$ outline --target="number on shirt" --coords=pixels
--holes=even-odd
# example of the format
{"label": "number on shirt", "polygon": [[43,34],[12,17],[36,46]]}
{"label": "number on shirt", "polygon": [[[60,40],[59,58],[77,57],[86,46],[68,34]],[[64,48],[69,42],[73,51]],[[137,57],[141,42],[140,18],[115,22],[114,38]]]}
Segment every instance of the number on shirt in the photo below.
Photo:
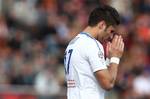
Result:
{"label": "number on shirt", "polygon": [[70,61],[73,50],[74,49],[69,49],[68,53],[66,50],[64,57],[65,70],[65,73],[68,74],[69,74]]}

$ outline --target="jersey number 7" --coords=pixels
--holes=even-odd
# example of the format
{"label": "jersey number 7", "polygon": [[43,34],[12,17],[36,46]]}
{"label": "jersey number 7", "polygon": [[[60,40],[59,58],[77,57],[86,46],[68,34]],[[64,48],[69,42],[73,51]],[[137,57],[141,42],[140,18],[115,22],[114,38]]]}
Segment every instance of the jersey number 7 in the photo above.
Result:
{"label": "jersey number 7", "polygon": [[66,74],[69,74],[70,61],[73,50],[74,49],[69,49],[68,53],[67,51],[65,52],[64,59],[65,71]]}

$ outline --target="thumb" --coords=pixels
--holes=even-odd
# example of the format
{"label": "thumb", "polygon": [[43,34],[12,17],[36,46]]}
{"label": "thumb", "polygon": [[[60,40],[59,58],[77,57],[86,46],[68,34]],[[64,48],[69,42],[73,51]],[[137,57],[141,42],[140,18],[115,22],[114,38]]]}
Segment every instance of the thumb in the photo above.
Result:
{"label": "thumb", "polygon": [[111,49],[111,43],[109,41],[106,46],[106,56],[109,57],[109,52]]}

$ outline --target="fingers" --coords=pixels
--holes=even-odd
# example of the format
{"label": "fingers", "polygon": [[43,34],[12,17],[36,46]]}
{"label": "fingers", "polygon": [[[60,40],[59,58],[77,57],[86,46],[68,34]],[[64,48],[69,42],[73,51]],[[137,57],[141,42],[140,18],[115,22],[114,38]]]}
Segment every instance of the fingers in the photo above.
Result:
{"label": "fingers", "polygon": [[112,42],[113,46],[118,49],[123,50],[124,48],[124,44],[122,36],[115,35],[115,36]]}
{"label": "fingers", "polygon": [[122,42],[121,45],[121,49],[123,52],[124,48],[124,42]]}
{"label": "fingers", "polygon": [[115,44],[117,43],[118,37],[116,34],[113,39],[112,43]]}
{"label": "fingers", "polygon": [[115,36],[112,41],[111,45],[109,49],[111,54],[109,55],[112,56],[113,56],[121,58],[124,51],[124,45],[123,38],[121,36],[115,35]]}
{"label": "fingers", "polygon": [[123,44],[123,40],[121,36],[119,36],[118,43],[119,50],[120,49],[122,49]]}
{"label": "fingers", "polygon": [[109,52],[111,49],[111,42],[108,42],[106,48],[106,56],[109,57]]}
{"label": "fingers", "polygon": [[107,51],[109,51],[111,47],[111,43],[109,41],[107,44]]}

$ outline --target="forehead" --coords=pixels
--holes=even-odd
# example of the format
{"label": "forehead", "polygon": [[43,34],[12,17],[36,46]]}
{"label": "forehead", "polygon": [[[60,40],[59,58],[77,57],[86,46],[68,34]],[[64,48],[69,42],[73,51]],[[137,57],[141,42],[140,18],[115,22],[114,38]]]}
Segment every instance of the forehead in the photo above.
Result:
{"label": "forehead", "polygon": [[117,26],[113,26],[111,25],[107,28],[110,30],[116,30]]}

